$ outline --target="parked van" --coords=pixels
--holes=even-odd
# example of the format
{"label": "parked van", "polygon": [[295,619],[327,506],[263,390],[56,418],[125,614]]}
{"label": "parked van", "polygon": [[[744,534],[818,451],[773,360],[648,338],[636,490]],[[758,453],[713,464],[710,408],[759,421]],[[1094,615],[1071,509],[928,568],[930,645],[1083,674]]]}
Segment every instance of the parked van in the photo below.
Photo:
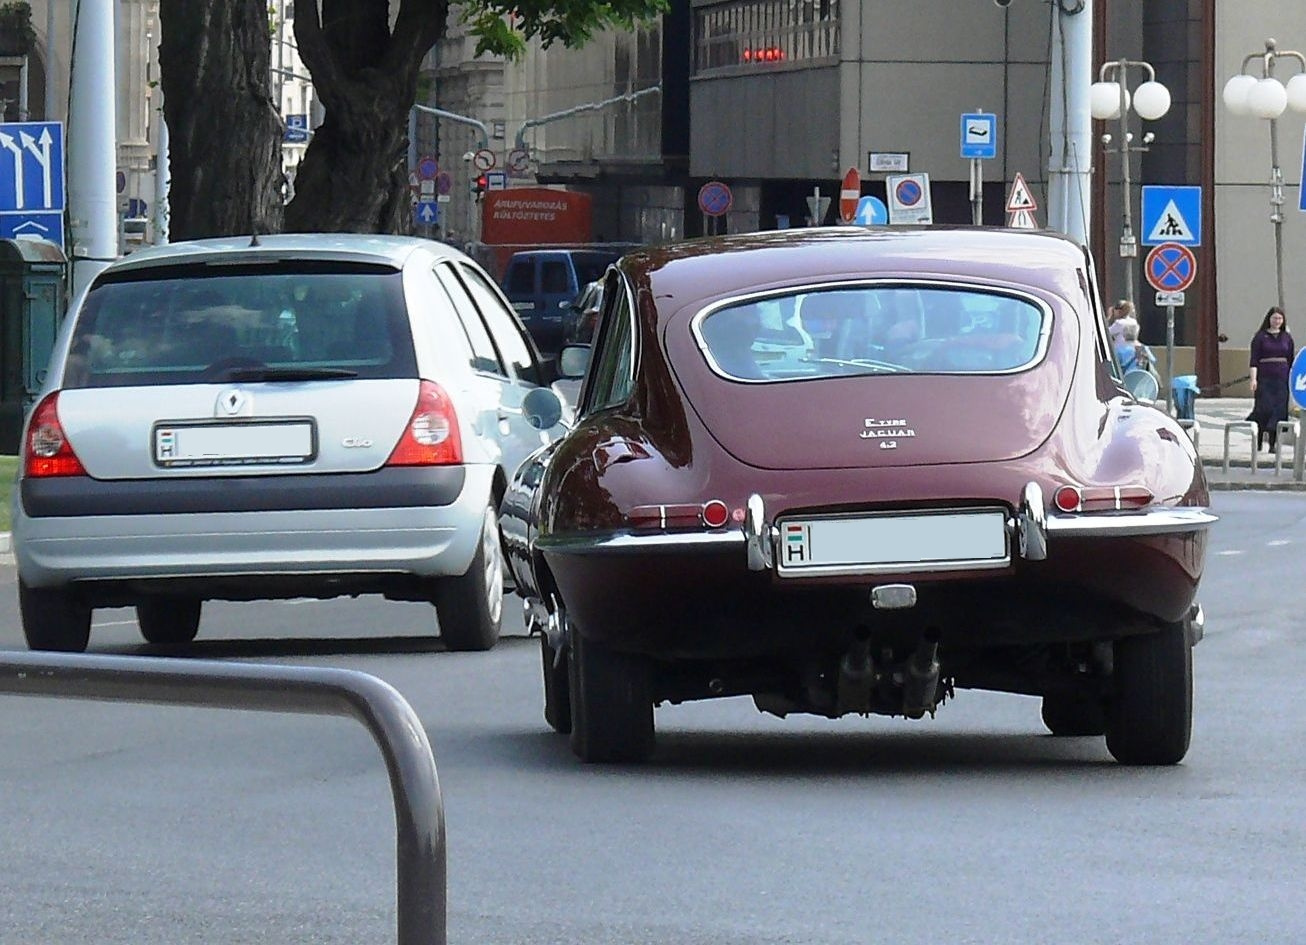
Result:
{"label": "parked van", "polygon": [[547,354],[557,352],[563,344],[565,303],[570,303],[587,284],[601,279],[607,267],[621,255],[622,250],[562,249],[543,249],[516,252],[509,261],[501,284],[505,293],[541,351]]}

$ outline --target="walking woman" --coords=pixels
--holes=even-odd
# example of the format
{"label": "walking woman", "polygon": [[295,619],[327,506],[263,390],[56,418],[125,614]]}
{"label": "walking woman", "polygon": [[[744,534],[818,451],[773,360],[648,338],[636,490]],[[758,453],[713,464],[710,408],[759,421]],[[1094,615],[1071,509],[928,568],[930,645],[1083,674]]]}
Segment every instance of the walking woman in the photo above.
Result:
{"label": "walking woman", "polygon": [[1273,305],[1268,311],[1259,329],[1252,338],[1250,353],[1250,387],[1254,397],[1254,407],[1248,419],[1256,422],[1259,430],[1259,442],[1262,447],[1268,440],[1269,451],[1275,450],[1278,422],[1288,420],[1289,391],[1288,386],[1289,370],[1295,354],[1294,340],[1288,330],[1283,309]]}

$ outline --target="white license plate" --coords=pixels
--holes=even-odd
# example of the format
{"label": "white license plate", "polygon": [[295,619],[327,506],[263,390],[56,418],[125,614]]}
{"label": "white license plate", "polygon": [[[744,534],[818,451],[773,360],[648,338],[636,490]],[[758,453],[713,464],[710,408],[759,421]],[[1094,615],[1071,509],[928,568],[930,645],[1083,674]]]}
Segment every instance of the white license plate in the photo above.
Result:
{"label": "white license plate", "polygon": [[913,513],[891,513],[849,517],[827,516],[781,520],[778,524],[776,556],[780,575],[887,573],[914,571],[961,570],[1003,567],[1010,562],[1005,510],[995,509]]}
{"label": "white license plate", "polygon": [[218,466],[264,464],[294,464],[307,462],[314,458],[316,451],[313,424],[308,420],[273,422],[253,422],[226,424],[160,424],[155,427],[153,449],[156,464],[166,467]]}

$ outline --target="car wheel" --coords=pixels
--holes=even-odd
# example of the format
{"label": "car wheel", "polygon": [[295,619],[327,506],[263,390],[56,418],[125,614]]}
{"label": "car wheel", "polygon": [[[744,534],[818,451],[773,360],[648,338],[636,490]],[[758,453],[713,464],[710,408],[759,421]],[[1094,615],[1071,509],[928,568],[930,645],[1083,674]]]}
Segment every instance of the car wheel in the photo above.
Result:
{"label": "car wheel", "polygon": [[478,549],[467,572],[460,577],[446,578],[437,583],[435,599],[441,635],[448,649],[456,651],[484,651],[494,646],[500,636],[504,594],[503,560],[495,508],[490,504],[485,512]]}
{"label": "car wheel", "polygon": [[153,597],[140,600],[136,605],[137,621],[143,638],[151,644],[174,645],[189,643],[196,638],[201,617],[202,601],[198,599],[174,597]]}
{"label": "car wheel", "polygon": [[1114,643],[1113,693],[1107,705],[1106,745],[1118,763],[1133,765],[1172,765],[1182,760],[1189,748],[1192,714],[1192,653],[1186,623],[1166,624],[1159,632],[1121,638]]}
{"label": "car wheel", "polygon": [[571,746],[574,753],[584,762],[636,762],[646,760],[654,750],[655,736],[648,662],[644,659],[615,651],[605,645],[584,639],[573,627],[569,647],[571,724]]}
{"label": "car wheel", "polygon": [[1044,695],[1042,702],[1042,720],[1052,735],[1064,737],[1102,736],[1105,731],[1105,710],[1101,702],[1081,694]]}
{"label": "car wheel", "polygon": [[572,712],[570,696],[568,661],[565,654],[562,660],[557,660],[557,651],[549,644],[547,635],[541,632],[541,647],[544,702],[544,717],[548,725],[558,734],[569,734],[572,730]]}
{"label": "car wheel", "polygon": [[63,589],[30,588],[20,577],[18,583],[21,620],[25,637],[31,650],[70,652],[84,652],[88,646],[92,608],[70,591]]}

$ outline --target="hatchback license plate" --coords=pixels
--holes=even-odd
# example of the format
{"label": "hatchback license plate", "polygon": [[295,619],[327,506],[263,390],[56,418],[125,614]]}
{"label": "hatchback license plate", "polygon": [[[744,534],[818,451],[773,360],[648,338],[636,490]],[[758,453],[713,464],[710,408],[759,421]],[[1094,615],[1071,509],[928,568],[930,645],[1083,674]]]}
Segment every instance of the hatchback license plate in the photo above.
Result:
{"label": "hatchback license plate", "polygon": [[310,420],[251,422],[228,424],[158,424],[154,431],[154,459],[157,465],[167,467],[222,466],[264,464],[296,464],[308,462],[316,456],[315,428]]}
{"label": "hatchback license plate", "polygon": [[777,569],[781,575],[852,574],[997,568],[1008,565],[1010,558],[1004,509],[986,509],[912,513],[887,513],[852,517],[826,516],[782,520],[778,525]]}

